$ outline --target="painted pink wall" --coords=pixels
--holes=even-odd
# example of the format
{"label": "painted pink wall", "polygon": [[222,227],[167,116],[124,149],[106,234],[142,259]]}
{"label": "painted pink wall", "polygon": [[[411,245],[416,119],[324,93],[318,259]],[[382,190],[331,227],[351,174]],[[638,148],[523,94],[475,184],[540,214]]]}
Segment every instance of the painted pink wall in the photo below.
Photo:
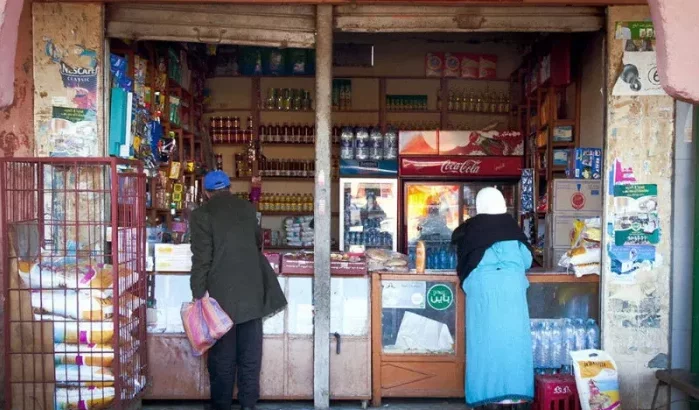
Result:
{"label": "painted pink wall", "polygon": [[658,70],[663,87],[667,93],[676,98],[693,102],[699,104],[699,80],[697,76],[697,67],[699,67],[699,48],[696,43],[699,38],[699,0],[649,0],[650,7],[656,35],[657,44]]}
{"label": "painted pink wall", "polygon": [[[33,156],[34,133],[33,120],[33,83],[32,34],[31,2],[20,0],[0,0],[0,9],[4,8],[5,14],[0,13],[0,19],[5,18],[0,23],[0,53],[3,57],[0,61],[0,101],[5,102],[9,101],[9,105],[0,105],[0,156]],[[13,58],[4,58],[6,53],[11,54]],[[14,30],[9,30],[10,26],[14,26]]]}
{"label": "painted pink wall", "polygon": [[0,61],[0,107],[4,107],[12,103],[13,97],[14,67],[14,62],[16,47],[19,21],[23,3],[23,0],[0,0],[0,53],[3,57]]}

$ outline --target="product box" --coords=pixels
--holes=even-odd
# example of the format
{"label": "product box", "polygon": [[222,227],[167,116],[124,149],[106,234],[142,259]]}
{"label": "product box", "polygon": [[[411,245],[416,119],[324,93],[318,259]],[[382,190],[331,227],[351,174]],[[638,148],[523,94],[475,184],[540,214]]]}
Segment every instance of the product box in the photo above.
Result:
{"label": "product box", "polygon": [[598,180],[584,180],[562,179],[556,179],[553,183],[553,201],[551,201],[551,208],[554,213],[561,212],[575,212],[598,213],[602,213],[602,182]]}
{"label": "product box", "polygon": [[599,148],[577,148],[572,150],[569,156],[568,168],[566,170],[566,174],[568,178],[583,179],[590,179],[597,180],[601,179],[602,165],[602,150]]}
{"label": "product box", "polygon": [[[346,253],[334,252],[331,255],[331,262],[330,273],[333,275],[345,275],[358,276],[367,274],[367,263],[364,256],[352,255]],[[312,252],[302,252],[300,253],[287,253],[282,256],[282,265],[281,270],[284,275],[300,275],[313,274],[314,270],[314,256]]]}
{"label": "product box", "polygon": [[497,78],[497,62],[498,58],[494,55],[480,55],[479,62],[479,78],[484,79],[493,79]]}
{"label": "product box", "polygon": [[281,256],[279,253],[275,252],[263,252],[263,253],[265,257],[268,261],[276,274],[280,274],[281,262]]}
{"label": "product box", "polygon": [[445,53],[444,62],[444,77],[449,77],[453,78],[460,77],[461,73],[460,66],[460,59],[458,54],[452,53]]}
{"label": "product box", "polygon": [[570,249],[572,245],[571,242],[574,236],[574,224],[577,219],[600,218],[602,213],[576,213],[553,213],[548,224],[550,228],[549,233],[546,237],[547,242],[547,246],[557,248],[563,248]]}
{"label": "product box", "polygon": [[427,77],[442,77],[444,74],[444,61],[445,57],[444,53],[427,53],[425,59],[425,72]]}
{"label": "product box", "polygon": [[155,244],[154,252],[155,264],[155,272],[191,272],[192,260],[191,244],[181,244],[177,245],[173,244]]}
{"label": "product box", "polygon": [[558,266],[559,261],[563,256],[570,248],[564,247],[548,247],[544,249],[544,268],[551,272],[558,272],[563,273],[568,271],[568,268]]}
{"label": "product box", "polygon": [[553,166],[560,166],[564,167],[568,166],[569,162],[569,158],[570,150],[564,149],[554,149],[553,152]]}
{"label": "product box", "polygon": [[573,126],[566,125],[566,126],[560,125],[562,126],[555,126],[553,129],[553,134],[552,136],[553,142],[573,142]]}
{"label": "product box", "polygon": [[478,54],[464,53],[460,55],[460,63],[461,77],[475,79],[479,78],[480,57]]}

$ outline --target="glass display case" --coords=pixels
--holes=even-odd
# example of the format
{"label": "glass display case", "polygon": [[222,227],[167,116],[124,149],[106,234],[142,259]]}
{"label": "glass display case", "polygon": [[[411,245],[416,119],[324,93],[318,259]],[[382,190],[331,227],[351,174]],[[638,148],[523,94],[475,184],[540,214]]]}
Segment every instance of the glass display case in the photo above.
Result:
{"label": "glass display case", "polygon": [[459,278],[455,275],[395,273],[383,272],[372,274],[372,361],[373,405],[380,408],[382,397],[463,397],[463,386],[465,363],[465,298],[459,287]]}
{"label": "glass display case", "polygon": [[340,207],[342,219],[340,225],[340,249],[346,251],[354,250],[363,251],[369,248],[377,248],[397,250],[397,234],[398,190],[397,179],[347,178],[341,178],[340,183]]}
{"label": "glass display case", "polygon": [[476,196],[481,189],[487,187],[495,187],[502,191],[509,211],[515,219],[518,213],[517,202],[517,183],[470,182],[466,183],[437,183],[405,182],[404,186],[406,247],[409,258],[410,269],[415,269],[415,251],[418,241],[424,241],[426,249],[426,269],[431,271],[452,270],[456,268],[456,255],[455,250],[451,245],[451,237],[453,230],[457,228],[460,223],[471,217],[476,215]]}

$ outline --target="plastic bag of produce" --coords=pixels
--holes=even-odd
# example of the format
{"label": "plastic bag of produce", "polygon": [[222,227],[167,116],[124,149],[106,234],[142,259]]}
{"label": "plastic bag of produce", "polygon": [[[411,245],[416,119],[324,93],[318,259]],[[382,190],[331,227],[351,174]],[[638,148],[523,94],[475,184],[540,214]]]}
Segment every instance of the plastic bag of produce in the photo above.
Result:
{"label": "plastic bag of produce", "polygon": [[576,383],[581,405],[581,410],[621,410],[619,387],[618,373],[616,364],[609,354],[600,350],[582,350],[570,352],[573,363]]}
{"label": "plastic bag of produce", "polygon": [[573,236],[572,237],[571,244],[573,248],[578,247],[599,247],[601,240],[601,218],[590,218],[582,220],[579,219],[574,222]]}
{"label": "plastic bag of produce", "polygon": [[233,326],[233,322],[214,299],[209,297],[208,293],[202,298],[190,303],[186,303],[182,305],[181,313],[184,329],[192,347],[194,356],[201,356],[210,348],[214,345],[217,340],[228,332]]}
{"label": "plastic bag of produce", "polygon": [[113,307],[111,301],[94,297],[82,292],[64,290],[56,290],[54,291],[38,291],[32,292],[31,297],[32,308],[38,313],[45,313],[77,319],[92,321],[99,321],[108,319],[113,317]]}
{"label": "plastic bag of produce", "polygon": [[55,410],[90,410],[106,408],[112,403],[115,397],[115,390],[112,386],[105,388],[56,388],[55,393]]}

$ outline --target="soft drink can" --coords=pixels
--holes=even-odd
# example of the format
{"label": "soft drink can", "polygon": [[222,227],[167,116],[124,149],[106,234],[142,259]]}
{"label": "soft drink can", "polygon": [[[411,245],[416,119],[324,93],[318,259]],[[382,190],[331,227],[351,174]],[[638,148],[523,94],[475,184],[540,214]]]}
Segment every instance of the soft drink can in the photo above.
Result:
{"label": "soft drink can", "polygon": [[341,159],[348,160],[353,160],[355,156],[355,145],[354,133],[350,127],[346,127],[342,129],[341,136],[341,150],[340,155]]}

